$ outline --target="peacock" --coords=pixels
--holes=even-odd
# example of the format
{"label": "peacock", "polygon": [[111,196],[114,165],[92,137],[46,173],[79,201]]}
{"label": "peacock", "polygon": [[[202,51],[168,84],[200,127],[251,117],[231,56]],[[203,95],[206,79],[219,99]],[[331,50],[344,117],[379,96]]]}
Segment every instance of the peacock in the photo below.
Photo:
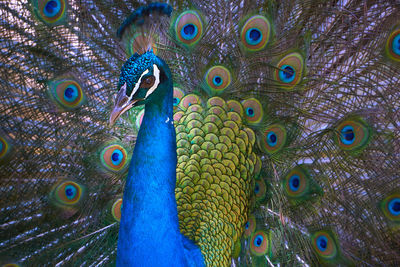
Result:
{"label": "peacock", "polygon": [[400,39],[400,1],[336,0],[294,1],[256,0],[202,0],[153,2],[149,1],[49,0],[13,0],[1,2],[0,87],[0,187],[1,191],[0,250],[0,266],[396,266],[400,264]]}

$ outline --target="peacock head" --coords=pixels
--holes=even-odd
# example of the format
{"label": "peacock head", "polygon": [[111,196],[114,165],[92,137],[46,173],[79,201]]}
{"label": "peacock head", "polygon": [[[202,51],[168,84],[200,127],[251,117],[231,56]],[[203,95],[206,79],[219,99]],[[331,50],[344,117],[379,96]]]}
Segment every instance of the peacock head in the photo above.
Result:
{"label": "peacock head", "polygon": [[137,53],[133,55],[126,61],[121,69],[120,77],[118,85],[119,90],[115,98],[114,107],[110,116],[110,125],[113,125],[120,116],[132,107],[142,105],[148,103],[160,104],[170,89],[172,93],[171,73],[166,63],[155,55],[151,50],[141,55]]}

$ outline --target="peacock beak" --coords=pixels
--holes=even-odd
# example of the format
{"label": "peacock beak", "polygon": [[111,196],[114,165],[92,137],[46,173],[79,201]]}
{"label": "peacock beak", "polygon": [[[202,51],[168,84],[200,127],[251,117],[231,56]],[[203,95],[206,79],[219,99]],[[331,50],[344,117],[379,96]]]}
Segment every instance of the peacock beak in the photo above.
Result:
{"label": "peacock beak", "polygon": [[126,84],[124,84],[121,88],[116,96],[114,106],[111,112],[109,122],[109,126],[113,126],[119,117],[128,110],[134,106],[137,102],[141,100],[142,99],[131,99],[127,96],[126,95]]}

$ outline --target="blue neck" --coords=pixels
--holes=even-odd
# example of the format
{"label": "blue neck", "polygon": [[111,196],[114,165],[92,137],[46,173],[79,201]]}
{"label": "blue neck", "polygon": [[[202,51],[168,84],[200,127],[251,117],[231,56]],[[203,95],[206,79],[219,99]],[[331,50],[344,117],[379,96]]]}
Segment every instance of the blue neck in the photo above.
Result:
{"label": "blue neck", "polygon": [[160,88],[156,90],[166,90],[167,92],[160,103],[147,103],[145,107],[145,114],[141,125],[131,161],[123,198],[122,218],[120,224],[117,258],[117,266],[162,266],[168,263],[184,263],[184,254],[182,242],[182,236],[179,230],[179,226],[175,196],[176,168],[177,159],[176,150],[176,136],[173,121],[173,107],[172,84],[165,84],[170,88]]}

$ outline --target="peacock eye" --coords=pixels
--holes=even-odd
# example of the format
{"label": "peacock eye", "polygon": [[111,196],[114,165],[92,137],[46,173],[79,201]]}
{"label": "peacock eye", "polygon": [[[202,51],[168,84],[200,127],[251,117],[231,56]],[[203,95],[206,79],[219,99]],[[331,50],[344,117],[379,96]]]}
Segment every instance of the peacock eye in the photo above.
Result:
{"label": "peacock eye", "polygon": [[64,0],[34,0],[36,1],[31,1],[33,5],[33,9],[36,17],[45,23],[49,26],[54,26],[66,23],[66,17],[67,11],[68,1]]}
{"label": "peacock eye", "polygon": [[394,194],[387,196],[380,204],[381,209],[383,212],[386,218],[387,218],[391,221],[397,224],[400,222],[400,194],[398,193],[394,193]]}
{"label": "peacock eye", "polygon": [[347,151],[351,151],[362,150],[362,148],[366,147],[370,141],[371,136],[371,132],[370,127],[361,117],[354,117],[343,120],[335,129],[336,133],[334,137],[337,144],[341,149]]}
{"label": "peacock eye", "polygon": [[247,222],[246,221],[244,235],[246,237],[250,237],[254,231],[256,227],[256,221],[254,215],[250,215]]}
{"label": "peacock eye", "polygon": [[267,127],[262,131],[263,137],[263,142],[260,142],[260,148],[262,149],[269,154],[273,154],[279,151],[286,145],[287,139],[287,132],[285,128],[281,125],[279,124],[274,124]]}
{"label": "peacock eye", "polygon": [[310,187],[310,177],[306,168],[306,167],[302,166],[298,166],[294,168],[284,177],[283,181],[283,185],[285,195],[290,198],[300,199],[300,198],[305,196],[309,193],[310,193],[311,188]]}
{"label": "peacock eye", "polygon": [[258,202],[262,202],[265,198],[266,197],[267,189],[266,185],[263,179],[259,179],[261,180],[257,180],[255,183],[254,191],[257,203]]}
{"label": "peacock eye", "polygon": [[286,90],[290,90],[294,89],[297,85],[301,83],[303,77],[304,67],[304,60],[301,54],[297,53],[298,52],[294,52],[289,54],[279,61],[276,67],[274,78],[278,83],[279,86]]}
{"label": "peacock eye", "polygon": [[174,109],[177,109],[179,104],[184,96],[185,95],[183,91],[180,89],[176,87],[174,87],[173,96],[174,97],[173,100]]}
{"label": "peacock eye", "polygon": [[71,110],[79,108],[84,102],[85,96],[81,85],[76,79],[63,78],[59,77],[49,82],[49,93],[51,94],[51,98],[55,100],[56,104],[61,108],[67,110]]}
{"label": "peacock eye", "polygon": [[313,246],[314,249],[318,256],[324,259],[333,259],[337,257],[338,251],[338,246],[337,242],[329,232],[327,231],[322,230],[317,232],[313,234],[311,238]]}
{"label": "peacock eye", "polygon": [[386,45],[386,49],[385,47],[386,53],[389,57],[391,59],[398,62],[400,61],[400,29],[398,28],[392,32],[387,40]]}
{"label": "peacock eye", "polygon": [[254,191],[256,194],[260,191],[260,187],[258,183],[257,184],[256,182]]}
{"label": "peacock eye", "polygon": [[58,185],[53,192],[54,195],[59,204],[66,205],[72,205],[76,204],[80,200],[83,193],[83,187],[80,185],[72,181],[65,181]]}
{"label": "peacock eye", "polygon": [[251,51],[257,51],[261,50],[266,46],[270,39],[271,35],[271,25],[267,18],[260,15],[256,15],[249,18],[245,23],[241,30],[240,36],[242,43],[246,49],[246,50]]}
{"label": "peacock eye", "polygon": [[244,116],[248,125],[254,126],[257,125],[261,123],[263,119],[263,107],[260,101],[255,98],[249,98],[242,101],[242,105],[244,110]]}
{"label": "peacock eye", "polygon": [[267,233],[261,230],[260,230],[252,234],[251,239],[250,250],[252,254],[258,256],[262,256],[266,254],[269,250],[269,246],[270,246],[269,242],[268,235]]}
{"label": "peacock eye", "polygon": [[231,74],[229,70],[223,66],[218,65],[220,66],[214,66],[209,69],[205,75],[205,80],[210,89],[212,94],[215,95],[221,94],[230,84],[232,79]]}
{"label": "peacock eye", "polygon": [[191,46],[197,43],[201,38],[203,34],[203,24],[201,16],[195,10],[189,10],[182,13],[178,17],[175,22],[175,35],[177,39],[181,43],[186,46]]}
{"label": "peacock eye", "polygon": [[119,222],[121,218],[121,213],[123,201],[122,198],[120,198],[114,202],[111,209],[111,212],[114,219]]}
{"label": "peacock eye", "polygon": [[127,161],[127,154],[126,150],[120,145],[118,144],[114,144],[106,147],[102,150],[100,158],[102,165],[108,170],[118,172],[123,170],[126,165]]}
{"label": "peacock eye", "polygon": [[153,76],[149,76],[145,78],[141,83],[140,87],[143,88],[149,88],[153,86],[155,82],[155,77]]}

